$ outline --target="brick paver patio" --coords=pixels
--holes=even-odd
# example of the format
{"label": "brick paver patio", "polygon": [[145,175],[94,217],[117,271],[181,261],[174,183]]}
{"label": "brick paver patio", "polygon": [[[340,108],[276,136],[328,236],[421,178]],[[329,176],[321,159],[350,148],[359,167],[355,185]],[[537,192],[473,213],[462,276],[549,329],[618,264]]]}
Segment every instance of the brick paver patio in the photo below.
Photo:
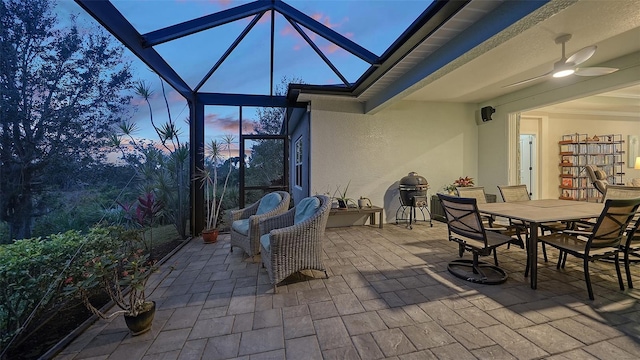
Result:
{"label": "brick paver patio", "polygon": [[[109,321],[97,321],[59,354],[58,359],[380,359],[640,359],[640,290],[619,291],[612,263],[599,262],[593,266],[592,278],[596,300],[589,301],[583,278],[581,261],[569,258],[565,270],[555,270],[557,253],[551,250],[549,263],[540,263],[538,290],[531,290],[523,275],[525,258],[524,251],[516,247],[498,249],[500,264],[509,274],[508,282],[493,286],[468,283],[449,274],[445,265],[457,256],[457,244],[446,241],[446,224],[435,222],[433,228],[421,223],[410,230],[401,225],[388,225],[383,229],[367,226],[327,229],[325,246],[326,264],[330,277],[325,280],[320,272],[296,276],[274,294],[265,271],[258,263],[251,263],[241,251],[229,252],[228,235],[215,244],[203,244],[200,239],[191,240],[161,268],[164,273],[174,268],[164,279],[157,275],[151,297],[158,307],[152,330],[140,336],[130,337],[121,315]],[[635,281],[640,287],[639,266],[634,265]]]}

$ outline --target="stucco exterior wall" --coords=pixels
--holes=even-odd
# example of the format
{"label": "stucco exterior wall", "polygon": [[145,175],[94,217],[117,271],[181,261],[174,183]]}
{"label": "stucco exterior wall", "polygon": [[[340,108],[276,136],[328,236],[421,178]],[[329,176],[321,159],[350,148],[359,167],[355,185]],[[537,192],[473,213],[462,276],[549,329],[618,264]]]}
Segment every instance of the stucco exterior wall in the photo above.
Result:
{"label": "stucco exterior wall", "polygon": [[358,103],[317,99],[311,101],[311,194],[328,192],[331,197],[339,185],[342,189],[349,183],[348,196],[355,200],[361,196],[370,198],[373,204],[384,207],[384,221],[393,222],[399,204],[398,181],[412,170],[425,177],[430,185],[429,195],[434,194],[461,176],[477,177],[478,150],[478,127],[475,121],[475,104],[430,103],[403,101],[373,115],[362,114],[362,105]]}

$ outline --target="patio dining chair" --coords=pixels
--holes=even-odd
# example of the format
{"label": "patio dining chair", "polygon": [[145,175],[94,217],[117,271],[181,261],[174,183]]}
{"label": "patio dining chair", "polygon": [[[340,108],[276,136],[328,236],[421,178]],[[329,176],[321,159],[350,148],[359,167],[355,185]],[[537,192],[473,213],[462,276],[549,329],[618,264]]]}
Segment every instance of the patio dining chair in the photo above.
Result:
{"label": "patio dining chair", "polygon": [[324,271],[326,277],[329,278],[323,261],[323,244],[325,230],[331,207],[330,198],[324,195],[317,195],[302,199],[295,207],[280,215],[264,219],[260,223],[260,230],[262,234],[260,241],[262,264],[266,269],[275,294],[277,290],[277,285],[289,276],[301,270],[313,270]]}
{"label": "patio dining chair", "polygon": [[[640,187],[636,187],[619,185],[608,185],[605,190],[603,200],[604,201],[611,199],[625,199],[640,198]],[[576,228],[582,230],[590,231],[593,226],[595,225],[595,221],[591,219],[587,219],[585,220],[581,220],[575,224],[577,224]]]}
{"label": "patio dining chair", "polygon": [[[529,192],[526,185],[520,184],[522,185],[499,185],[497,186],[504,202],[514,202],[531,200]],[[547,231],[552,232],[561,231],[572,226],[568,223],[558,222],[542,223],[540,227],[543,234]],[[528,235],[529,237],[528,230],[529,226],[525,222],[517,220],[510,220],[510,224],[521,227],[522,228],[521,233],[525,233],[525,244],[527,243]],[[544,260],[546,263],[548,260],[546,249],[543,243],[542,248]],[[527,262],[527,267],[525,271],[525,276],[528,276],[529,265]]]}
{"label": "patio dining chair", "polygon": [[619,263],[620,244],[623,238],[628,225],[636,213],[640,204],[640,198],[635,199],[615,200],[610,199],[605,201],[605,206],[591,231],[569,230],[539,237],[537,240],[553,247],[566,254],[570,254],[583,260],[584,274],[590,300],[594,299],[589,270],[589,262],[613,256],[620,289],[624,290]]}
{"label": "patio dining chair", "polygon": [[231,225],[230,236],[230,252],[233,252],[233,247],[239,247],[252,258],[260,252],[260,245],[259,241],[260,237],[259,224],[260,220],[273,216],[281,214],[288,210],[290,201],[290,196],[288,192],[282,191],[275,191],[265,195],[258,201],[245,208],[231,211],[230,214]]}
{"label": "patio dining chair", "polygon": [[[495,248],[508,243],[512,240],[511,236],[505,235],[485,228],[482,218],[477,206],[477,199],[448,196],[443,194],[438,195],[447,220],[449,240],[456,242],[459,246],[473,254],[473,260],[457,259],[448,263],[448,271],[458,278],[477,283],[488,284],[500,284],[505,282],[508,276],[506,272],[498,266]],[[493,251],[495,265],[479,261],[479,256],[489,256]]]}
{"label": "patio dining chair", "polygon": [[[623,253],[623,260],[627,279],[628,287],[633,289],[633,286],[630,269],[630,263],[640,261],[640,259],[636,259],[640,256],[640,231],[638,227],[640,223],[640,214],[636,214],[635,218],[631,221],[631,225],[627,228],[627,237],[625,241],[621,242],[620,248]],[[625,199],[640,198],[640,187],[617,185],[608,185],[604,194],[604,200],[613,199]],[[579,223],[581,230],[591,230],[594,225],[594,221],[583,221]],[[562,260],[563,268],[566,261],[566,255]],[[634,256],[633,260],[630,256]]]}
{"label": "patio dining chair", "polygon": [[627,229],[627,237],[625,242],[621,246],[621,250],[623,253],[623,259],[627,280],[628,286],[631,290],[633,287],[630,265],[631,260],[630,257],[632,254],[636,259],[633,260],[639,260],[640,256],[640,217],[636,213],[635,221],[635,225],[632,227]]}
{"label": "patio dining chair", "polygon": [[[505,235],[509,236],[513,236],[511,242],[519,246],[524,249],[525,247],[525,241],[522,239],[521,234],[523,232],[523,228],[512,225],[511,222],[507,223],[497,222],[492,216],[486,215],[481,215],[484,223],[485,228],[490,229],[493,231],[499,231]],[[472,198],[476,199],[478,205],[487,203],[486,194],[483,187],[457,187],[456,190],[457,197],[468,198]],[[459,256],[462,257],[464,251],[463,247],[460,247],[459,252]]]}

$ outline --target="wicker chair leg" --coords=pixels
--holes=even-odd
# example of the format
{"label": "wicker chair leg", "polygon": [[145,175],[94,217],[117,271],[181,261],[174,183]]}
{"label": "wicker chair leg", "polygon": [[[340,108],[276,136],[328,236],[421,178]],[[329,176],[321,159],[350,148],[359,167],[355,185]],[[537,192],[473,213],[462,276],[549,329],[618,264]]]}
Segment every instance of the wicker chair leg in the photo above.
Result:
{"label": "wicker chair leg", "polygon": [[544,243],[543,242],[542,246],[544,261],[547,262],[548,262],[547,254],[546,249],[546,247]]}
{"label": "wicker chair leg", "polygon": [[326,280],[327,279],[329,278],[328,274],[326,270],[324,270]]}
{"label": "wicker chair leg", "polygon": [[230,253],[233,253],[233,246],[230,246]]}

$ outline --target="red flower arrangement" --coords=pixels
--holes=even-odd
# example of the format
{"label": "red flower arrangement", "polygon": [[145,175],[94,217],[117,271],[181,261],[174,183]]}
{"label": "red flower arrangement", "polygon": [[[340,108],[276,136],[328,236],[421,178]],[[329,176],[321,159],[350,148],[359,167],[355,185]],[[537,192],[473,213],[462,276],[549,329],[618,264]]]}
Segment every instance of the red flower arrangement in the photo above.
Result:
{"label": "red flower arrangement", "polygon": [[455,192],[456,187],[470,187],[474,186],[474,183],[473,178],[467,176],[465,177],[461,177],[457,179],[451,184],[447,186],[446,185],[444,189],[448,192],[451,193]]}

